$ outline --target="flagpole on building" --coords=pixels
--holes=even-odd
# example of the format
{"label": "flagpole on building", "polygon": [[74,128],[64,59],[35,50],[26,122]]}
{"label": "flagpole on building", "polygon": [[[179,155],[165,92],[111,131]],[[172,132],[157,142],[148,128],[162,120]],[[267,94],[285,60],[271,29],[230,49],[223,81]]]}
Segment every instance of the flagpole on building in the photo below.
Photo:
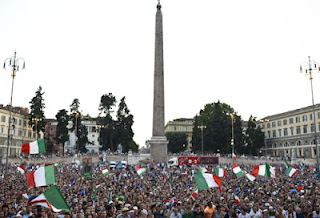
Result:
{"label": "flagpole on building", "polygon": [[25,63],[24,59],[20,58],[17,59],[16,56],[16,51],[15,51],[13,56],[9,58],[5,59],[3,68],[6,69],[6,67],[12,67],[12,84],[11,89],[10,104],[8,105],[9,113],[9,120],[8,131],[7,142],[6,157],[6,161],[5,178],[7,178],[8,165],[9,151],[9,147],[11,139],[10,135],[12,114],[12,108],[13,110],[12,103],[13,93],[14,79],[17,71],[19,71],[20,65],[19,63],[23,63],[23,65],[22,69],[25,69]]}

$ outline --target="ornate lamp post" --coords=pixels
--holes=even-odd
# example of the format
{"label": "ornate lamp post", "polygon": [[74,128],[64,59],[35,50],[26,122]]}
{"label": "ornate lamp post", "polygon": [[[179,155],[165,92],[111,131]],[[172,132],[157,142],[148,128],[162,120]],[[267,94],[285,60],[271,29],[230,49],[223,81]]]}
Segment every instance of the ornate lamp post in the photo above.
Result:
{"label": "ornate lamp post", "polygon": [[199,126],[198,127],[201,131],[201,145],[202,155],[204,155],[203,144],[203,129],[204,129],[207,127],[202,124]]}
{"label": "ornate lamp post", "polygon": [[6,67],[11,67],[12,69],[12,84],[11,91],[10,104],[8,108],[9,110],[9,118],[8,133],[7,140],[6,159],[6,163],[5,178],[7,178],[8,162],[9,154],[10,136],[12,113],[12,101],[13,93],[14,79],[16,75],[16,72],[20,70],[20,64],[24,64],[22,65],[22,69],[25,69],[25,63],[24,59],[16,57],[16,50],[13,57],[8,58],[4,61],[4,65],[3,68],[6,69]]}
{"label": "ornate lamp post", "polygon": [[316,120],[315,111],[314,98],[313,91],[313,87],[312,78],[313,80],[312,73],[315,72],[320,72],[320,67],[318,63],[312,60],[311,59],[309,55],[308,58],[308,62],[307,62],[302,65],[300,65],[300,73],[306,72],[304,73],[309,77],[311,85],[312,103],[313,116],[314,126],[314,136],[316,148],[316,153],[317,168],[319,173],[319,162],[318,151],[317,134],[316,127],[316,123],[315,118]]}

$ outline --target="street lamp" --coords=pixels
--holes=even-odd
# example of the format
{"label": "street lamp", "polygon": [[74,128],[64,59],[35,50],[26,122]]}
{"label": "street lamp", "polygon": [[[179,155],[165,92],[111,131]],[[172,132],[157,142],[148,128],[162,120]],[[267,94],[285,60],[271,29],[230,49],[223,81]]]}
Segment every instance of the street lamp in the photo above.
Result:
{"label": "street lamp", "polygon": [[12,106],[13,88],[14,83],[14,79],[16,75],[16,72],[20,70],[20,64],[24,64],[22,66],[22,70],[25,69],[25,63],[24,59],[16,57],[16,51],[15,51],[13,56],[9,58],[5,59],[3,68],[6,69],[6,67],[11,67],[12,69],[12,84],[11,91],[10,104],[8,108],[9,110],[9,118],[8,133],[7,140],[6,159],[6,163],[5,178],[9,178],[7,177],[8,163],[9,153],[10,135],[11,122]]}
{"label": "street lamp", "polygon": [[79,114],[80,113],[76,112],[74,113],[75,119],[75,141],[76,139],[75,144],[75,154],[77,154],[80,149],[78,147],[77,149],[78,141],[79,141],[78,138],[78,126],[77,122]]}
{"label": "street lamp", "polygon": [[[316,123],[315,118],[316,120],[315,113],[314,97],[313,92],[313,87],[312,78],[313,80],[312,73],[315,72],[320,72],[320,68],[318,63],[310,59],[310,56],[308,56],[308,63],[307,61],[304,65],[300,65],[300,73],[306,72],[305,73],[310,76],[309,77],[311,85],[312,103],[313,116],[314,126],[314,134],[316,149],[316,153],[317,168],[319,167],[318,148],[317,138]],[[319,168],[318,171],[319,173]]]}
{"label": "street lamp", "polygon": [[231,142],[232,150],[232,154],[233,156],[235,151],[234,150],[234,114],[229,115],[231,116],[232,130],[232,137]]}
{"label": "street lamp", "polygon": [[199,126],[198,127],[201,131],[201,143],[202,155],[204,155],[203,146],[203,129],[204,129],[207,127],[202,124]]}
{"label": "street lamp", "polygon": [[38,139],[38,122],[41,122],[43,120],[40,118],[32,118],[32,120],[35,124],[36,138],[37,141]]}

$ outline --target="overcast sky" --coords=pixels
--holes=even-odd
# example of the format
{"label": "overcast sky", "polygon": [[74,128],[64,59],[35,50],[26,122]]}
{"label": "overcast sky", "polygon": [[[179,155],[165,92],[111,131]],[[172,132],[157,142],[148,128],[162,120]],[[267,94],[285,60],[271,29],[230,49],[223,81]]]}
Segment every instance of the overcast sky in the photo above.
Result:
{"label": "overcast sky", "polygon": [[[320,63],[320,0],[228,0],[224,1],[212,0],[162,0],[164,39],[165,109],[165,122],[181,117],[192,118],[205,104],[220,101],[231,105],[246,121],[251,114],[259,118],[311,105],[311,90],[309,77],[299,73],[299,66],[307,60],[309,56]],[[45,117],[54,118],[59,109],[68,109],[74,98],[79,98],[82,112],[97,117],[100,96],[112,92],[118,99],[126,95],[126,102],[134,117],[134,139],[141,147],[152,134],[153,81],[154,63],[154,45],[156,0],[92,0],[88,1],[76,0],[0,0],[0,62],[11,56],[16,48],[18,57],[24,58],[26,62],[26,70],[18,72],[14,83],[13,106],[31,107],[29,103],[40,84],[45,92]],[[10,99],[11,83],[10,71],[0,70],[0,104],[8,104]],[[320,99],[320,73],[314,76],[314,94],[316,104]]]}

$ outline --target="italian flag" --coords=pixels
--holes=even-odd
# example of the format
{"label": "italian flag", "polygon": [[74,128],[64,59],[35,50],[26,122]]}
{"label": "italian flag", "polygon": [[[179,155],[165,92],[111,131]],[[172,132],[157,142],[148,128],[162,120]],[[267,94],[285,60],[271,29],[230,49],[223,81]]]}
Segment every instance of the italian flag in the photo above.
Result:
{"label": "italian flag", "polygon": [[194,200],[197,196],[198,194],[198,187],[196,187],[193,192],[191,196]]}
{"label": "italian flag", "polygon": [[139,176],[143,176],[146,172],[146,168],[140,167],[139,166],[135,168],[136,171]]}
{"label": "italian flag", "polygon": [[221,178],[218,177],[212,174],[204,173],[203,174],[199,173],[194,175],[198,186],[198,188],[200,191],[203,190],[210,188],[215,187],[219,188],[220,193],[221,191]]}
{"label": "italian flag", "polygon": [[209,171],[205,168],[203,167],[198,167],[198,171],[201,173],[205,173]]}
{"label": "italian flag", "polygon": [[232,168],[233,172],[235,173],[237,178],[239,178],[243,176],[244,176],[244,174],[240,167],[236,164],[234,164]]}
{"label": "italian flag", "polygon": [[292,166],[294,167],[290,166],[287,170],[285,174],[289,176],[290,177],[291,177],[296,173],[298,172],[296,168],[296,166]]}
{"label": "italian flag", "polygon": [[316,168],[312,167],[310,167],[310,170],[315,172],[316,170]]}
{"label": "italian flag", "polygon": [[235,194],[235,199],[237,203],[237,206],[240,206],[241,204],[239,197],[236,195]]}
{"label": "italian flag", "polygon": [[223,177],[227,178],[226,172],[224,168],[215,168],[214,170],[214,174],[219,177]]}
{"label": "italian flag", "polygon": [[44,139],[40,139],[34,142],[27,143],[22,145],[22,150],[21,152],[28,154],[36,154],[45,153],[46,151]]}
{"label": "italian flag", "polygon": [[25,172],[25,167],[22,165],[21,165],[17,167],[17,171],[18,170],[20,174],[24,174]]}
{"label": "italian flag", "polygon": [[95,189],[98,189],[101,185],[101,183],[97,183]]}
{"label": "italian flag", "polygon": [[246,172],[244,172],[245,176],[252,182],[257,178],[252,175]]}
{"label": "italian flag", "polygon": [[103,168],[105,169],[102,169],[102,174],[106,176],[110,173],[108,169],[107,168]]}
{"label": "italian flag", "polygon": [[263,165],[257,166],[255,166],[252,173],[253,176],[256,177],[259,175],[267,177],[276,178],[276,173],[275,169],[271,166],[267,164]]}
{"label": "italian flag", "polygon": [[37,205],[42,206],[47,208],[51,208],[54,212],[66,211],[70,213],[71,213],[70,209],[62,195],[60,191],[56,185],[52,186],[46,191],[42,194],[27,203],[29,205]]}
{"label": "italian flag", "polygon": [[28,187],[37,187],[50,185],[55,183],[55,169],[54,165],[48,165],[50,166],[41,167],[35,171],[28,173],[27,176]]}
{"label": "italian flag", "polygon": [[235,162],[236,160],[236,156],[233,152],[232,154],[232,157]]}

